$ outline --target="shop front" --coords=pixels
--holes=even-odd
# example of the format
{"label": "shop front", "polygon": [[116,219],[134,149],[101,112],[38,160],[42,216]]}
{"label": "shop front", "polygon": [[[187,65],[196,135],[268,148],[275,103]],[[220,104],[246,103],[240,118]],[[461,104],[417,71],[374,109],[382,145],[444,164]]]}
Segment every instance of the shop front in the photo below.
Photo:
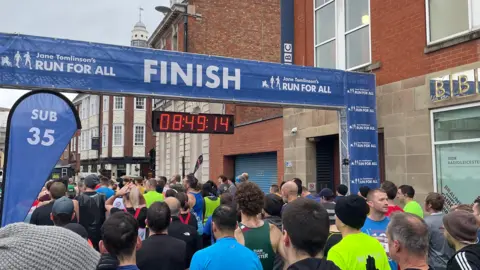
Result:
{"label": "shop front", "polygon": [[[423,204],[425,198],[429,192],[436,191],[445,194],[447,205],[462,203],[471,204],[479,194],[480,174],[480,91],[479,80],[480,62],[407,79],[380,86],[376,90],[379,141],[377,147],[379,154],[381,180],[388,180],[400,185],[406,184],[414,186],[416,192],[415,199]],[[305,179],[307,183],[318,183],[319,170],[317,158],[319,149],[314,142],[338,134],[338,117],[335,111],[284,109],[284,159],[294,165],[285,169],[285,178],[296,176]],[[337,155],[331,154],[330,158],[337,164],[345,166]],[[296,128],[297,132],[291,133],[292,128]],[[340,168],[334,168],[339,173]]]}

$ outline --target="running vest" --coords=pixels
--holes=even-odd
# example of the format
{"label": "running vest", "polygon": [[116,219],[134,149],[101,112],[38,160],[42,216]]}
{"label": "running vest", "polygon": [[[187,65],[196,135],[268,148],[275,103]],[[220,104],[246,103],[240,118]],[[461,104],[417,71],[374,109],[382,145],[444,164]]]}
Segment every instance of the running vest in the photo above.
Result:
{"label": "running vest", "polygon": [[197,218],[197,222],[198,226],[197,232],[201,235],[203,234],[203,214],[204,200],[202,196],[201,192],[197,193],[189,192],[191,194],[195,197],[195,204],[192,209]]}
{"label": "running vest", "polygon": [[270,238],[270,226],[268,222],[264,222],[263,226],[256,228],[250,228],[240,223],[240,227],[244,236],[245,246],[250,249],[256,253],[260,260],[264,270],[273,270],[274,263],[276,255],[273,249]]}
{"label": "running vest", "polygon": [[[139,236],[141,240],[144,241],[146,237],[146,228],[139,228],[138,231],[138,238]],[[143,209],[141,208],[136,208],[134,216],[135,220],[137,220],[141,210]],[[125,213],[129,213],[127,209],[123,209],[123,210]]]}
{"label": "running vest", "polygon": [[205,204],[205,215],[203,220],[204,224],[207,222],[208,218],[212,215],[214,211],[220,204],[220,200],[217,196],[216,198],[215,196],[216,200],[211,199],[211,197],[206,197],[204,198]]}

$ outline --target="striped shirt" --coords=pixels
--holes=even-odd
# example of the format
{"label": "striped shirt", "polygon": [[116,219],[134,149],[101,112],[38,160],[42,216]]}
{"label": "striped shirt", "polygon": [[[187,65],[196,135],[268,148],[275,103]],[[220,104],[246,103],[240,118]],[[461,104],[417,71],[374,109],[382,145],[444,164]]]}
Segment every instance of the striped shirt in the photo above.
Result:
{"label": "striped shirt", "polygon": [[321,205],[327,210],[329,217],[330,225],[334,225],[335,223],[335,202],[326,202]]}
{"label": "striped shirt", "polygon": [[461,249],[448,261],[447,266],[447,270],[476,270],[480,269],[480,245],[476,244],[471,244]]}

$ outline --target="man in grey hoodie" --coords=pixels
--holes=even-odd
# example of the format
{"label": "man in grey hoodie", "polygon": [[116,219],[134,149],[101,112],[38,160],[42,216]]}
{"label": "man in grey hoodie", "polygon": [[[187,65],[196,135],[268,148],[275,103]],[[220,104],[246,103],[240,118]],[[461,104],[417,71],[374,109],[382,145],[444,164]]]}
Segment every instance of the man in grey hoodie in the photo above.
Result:
{"label": "man in grey hoodie", "polygon": [[424,219],[428,226],[429,232],[429,240],[428,263],[430,266],[437,270],[447,269],[447,261],[453,256],[455,252],[449,245],[443,234],[443,221],[444,213],[442,212],[445,200],[443,196],[440,194],[432,192],[427,197],[425,201],[425,209],[430,215],[425,217]]}

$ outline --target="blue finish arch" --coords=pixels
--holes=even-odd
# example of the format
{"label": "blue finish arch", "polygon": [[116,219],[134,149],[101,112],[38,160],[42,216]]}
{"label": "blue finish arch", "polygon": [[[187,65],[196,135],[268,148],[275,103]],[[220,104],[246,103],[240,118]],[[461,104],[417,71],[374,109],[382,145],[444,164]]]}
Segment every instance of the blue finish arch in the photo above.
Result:
{"label": "blue finish arch", "polygon": [[375,94],[375,78],[374,74],[355,73],[336,70],[296,66],[169,51],[111,45],[24,35],[0,33],[0,87],[24,89],[47,89],[59,91],[85,92],[115,95],[124,95],[147,96],[158,98],[292,107],[301,107],[335,109],[341,112],[340,122],[342,141],[342,156],[349,159],[349,165],[344,167],[345,172],[342,182],[350,185],[352,194],[362,185],[377,187],[379,183]]}

